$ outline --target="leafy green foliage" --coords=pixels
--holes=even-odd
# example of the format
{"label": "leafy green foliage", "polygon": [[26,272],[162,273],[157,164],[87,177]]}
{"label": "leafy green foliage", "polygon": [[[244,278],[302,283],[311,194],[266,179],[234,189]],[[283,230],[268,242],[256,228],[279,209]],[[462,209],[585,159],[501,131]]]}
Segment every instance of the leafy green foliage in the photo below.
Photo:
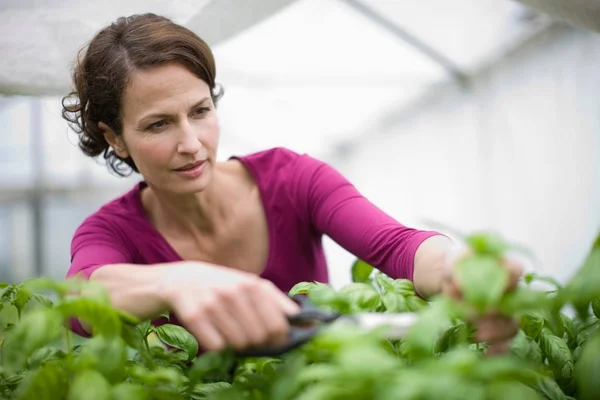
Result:
{"label": "leafy green foliage", "polygon": [[[501,263],[502,255],[514,247],[497,235],[482,232],[464,238],[473,251],[458,264],[455,276],[464,293],[460,302],[440,295],[427,301],[416,295],[412,282],[388,277],[363,261],[357,260],[351,267],[352,283],[338,290],[319,282],[299,282],[289,294],[306,294],[317,306],[347,314],[363,312],[394,313],[415,312],[419,319],[403,339],[389,339],[379,330],[364,330],[341,324],[332,324],[303,346],[280,357],[240,358],[230,351],[201,353],[195,338],[183,327],[167,322],[157,326],[149,321],[140,321],[112,307],[105,291],[89,282],[34,279],[15,285],[0,283],[0,399],[111,399],[116,400],[209,399],[280,400],[359,399],[392,400],[466,399],[499,400],[571,399],[588,400],[600,398],[600,273],[600,244],[593,247],[583,266],[566,285],[533,273],[526,274],[516,291],[505,292],[508,277]],[[506,355],[486,357],[486,344],[475,340],[476,329],[471,316],[495,310],[513,317],[521,327]],[[69,331],[68,320],[74,317],[87,321],[94,329],[92,338],[82,338]],[[549,290],[533,290],[533,282],[551,286]],[[75,298],[72,293],[80,291],[86,294]]]}

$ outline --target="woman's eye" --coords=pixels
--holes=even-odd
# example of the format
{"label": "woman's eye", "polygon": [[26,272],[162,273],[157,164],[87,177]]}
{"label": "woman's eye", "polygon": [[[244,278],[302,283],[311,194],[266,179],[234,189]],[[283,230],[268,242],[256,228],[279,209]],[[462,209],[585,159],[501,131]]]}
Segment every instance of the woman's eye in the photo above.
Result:
{"label": "woman's eye", "polygon": [[211,110],[210,109],[209,107],[204,107],[200,108],[196,110],[196,114],[201,115],[206,113]]}
{"label": "woman's eye", "polygon": [[161,121],[158,121],[149,125],[148,128],[148,129],[153,130],[161,128],[165,125],[165,121],[163,120],[159,120]]}

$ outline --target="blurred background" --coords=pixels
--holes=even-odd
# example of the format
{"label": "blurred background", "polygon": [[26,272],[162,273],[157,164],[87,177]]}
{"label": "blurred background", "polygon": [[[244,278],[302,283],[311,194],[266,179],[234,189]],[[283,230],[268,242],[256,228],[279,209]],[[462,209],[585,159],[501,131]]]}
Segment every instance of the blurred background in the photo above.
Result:
{"label": "blurred background", "polygon": [[[533,251],[540,261],[527,267],[564,282],[580,266],[600,228],[600,34],[597,26],[600,7],[596,1],[432,0],[408,1],[382,0],[174,0],[81,2],[72,0],[1,0],[0,5],[0,281],[18,281],[38,274],[62,279],[69,267],[71,235],[84,218],[110,199],[130,189],[141,177],[116,178],[101,160],[85,158],[77,146],[77,137],[61,117],[61,97],[70,92],[70,67],[78,50],[104,25],[123,15],[146,12],[162,14],[193,29],[213,47],[217,63],[217,78],[226,90],[218,110],[222,128],[220,159],[281,145],[322,159],[341,171],[363,194],[402,223],[423,229],[493,230]],[[333,285],[348,283],[353,256],[328,238],[325,239]]]}

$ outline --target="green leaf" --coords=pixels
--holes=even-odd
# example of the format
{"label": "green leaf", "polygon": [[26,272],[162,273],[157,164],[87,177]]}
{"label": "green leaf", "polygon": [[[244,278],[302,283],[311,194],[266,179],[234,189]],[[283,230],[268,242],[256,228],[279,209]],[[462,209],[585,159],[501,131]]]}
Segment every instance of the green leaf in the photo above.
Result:
{"label": "green leaf", "polygon": [[123,339],[117,336],[111,337],[106,337],[102,335],[97,335],[86,341],[81,348],[80,354],[76,361],[76,367],[79,369],[94,369],[101,373],[110,383],[115,383],[123,380],[126,375],[126,370],[127,352],[125,343]]}
{"label": "green leaf", "polygon": [[474,255],[466,258],[459,262],[455,270],[459,286],[461,287],[464,298],[468,304],[473,306],[478,312],[483,313],[488,309],[499,304],[507,287],[509,276],[508,270],[501,265],[497,260],[489,256],[484,256]]}
{"label": "green leaf", "polygon": [[140,332],[143,337],[147,337],[150,333],[154,331],[154,327],[151,320],[146,320],[137,325],[138,328]]}
{"label": "green leaf", "polygon": [[436,343],[439,338],[450,326],[449,314],[449,309],[451,305],[447,299],[443,298],[442,299],[432,302],[430,306],[420,312],[420,317],[414,325],[409,328],[403,343],[410,349],[411,355],[419,358],[433,355]]}
{"label": "green leaf", "polygon": [[536,383],[529,386],[533,388],[538,392],[543,395],[546,399],[551,400],[567,400],[567,397],[564,393],[559,386],[556,381],[549,377],[544,375],[538,374]]}
{"label": "green leaf", "polygon": [[13,304],[17,309],[19,313],[23,312],[24,309],[26,305],[29,301],[31,297],[31,296],[30,292],[26,290],[21,288],[17,288],[16,295],[13,301]]}
{"label": "green leaf", "polygon": [[142,349],[144,345],[143,341],[145,336],[143,336],[139,326],[135,325],[127,324],[123,324],[122,329],[121,336],[127,345],[134,349],[138,350]]}
{"label": "green leaf", "polygon": [[466,243],[472,248],[475,254],[489,256],[493,258],[501,258],[503,254],[510,246],[499,234],[492,232],[479,232],[466,236],[465,239]]}
{"label": "green leaf", "polygon": [[556,336],[548,329],[544,328],[541,332],[540,337],[540,345],[550,364],[554,371],[557,378],[563,378],[567,379],[571,378],[573,374],[574,364],[571,352],[564,340]]}
{"label": "green leaf", "polygon": [[13,304],[17,291],[17,287],[13,285],[8,285],[0,289],[0,302],[4,305],[8,303]]}
{"label": "green leaf", "polygon": [[183,395],[178,389],[174,387],[164,386],[160,386],[152,388],[152,396],[153,400],[189,400],[183,396]]}
{"label": "green leaf", "polygon": [[391,313],[399,313],[406,312],[410,311],[407,302],[406,297],[402,295],[391,292],[386,292],[381,295],[381,301],[385,308],[385,310]]}
{"label": "green leaf", "polygon": [[199,349],[199,345],[194,336],[189,333],[186,329],[180,326],[172,324],[165,324],[155,328],[155,332],[162,341],[169,345],[178,349],[186,351],[188,354],[188,359],[191,360],[197,356]]}
{"label": "green leaf", "polygon": [[467,377],[487,383],[492,381],[503,380],[509,380],[522,382],[535,383],[535,378],[531,373],[530,369],[531,365],[516,357],[514,357],[509,354],[493,357],[488,357],[478,361],[476,367]]}
{"label": "green leaf", "polygon": [[116,385],[112,388],[112,400],[151,400],[151,395],[149,389],[141,385],[127,382],[123,382]]}
{"label": "green leaf", "polygon": [[308,294],[314,289],[321,286],[327,286],[328,288],[328,285],[318,282],[300,282],[298,283],[292,287],[288,293],[289,296],[294,296],[300,294]]}
{"label": "green leaf", "polygon": [[544,318],[540,315],[535,313],[529,312],[521,315],[519,321],[521,327],[526,334],[531,338],[535,340],[537,339],[541,331],[544,326]]}
{"label": "green leaf", "polygon": [[199,396],[203,398],[213,394],[220,391],[231,388],[233,386],[227,382],[214,382],[212,383],[203,383],[195,385],[192,391],[192,397],[197,398],[194,396]]}
{"label": "green leaf", "polygon": [[564,328],[564,332],[567,336],[566,340],[569,347],[572,348],[576,347],[577,343],[577,330],[572,319],[563,313],[560,313],[560,317],[562,324]]}
{"label": "green leaf", "polygon": [[530,362],[534,365],[540,365],[542,362],[542,351],[537,342],[529,338],[524,332],[525,331],[520,330],[514,338],[511,344],[510,352],[517,357],[522,360]]}
{"label": "green leaf", "polygon": [[519,287],[517,290],[506,293],[500,302],[499,308],[504,315],[514,315],[521,312],[527,312],[547,310],[551,307],[552,301],[546,293],[525,287]]}
{"label": "green leaf", "polygon": [[569,300],[573,305],[582,319],[587,318],[589,303],[597,298],[600,291],[600,275],[598,272],[600,269],[600,247],[596,247],[590,252],[583,265],[574,275],[559,294],[563,298]]}
{"label": "green leaf", "polygon": [[366,376],[368,375],[377,377],[401,367],[402,363],[400,359],[391,355],[382,348],[378,346],[374,346],[368,342],[363,343],[357,343],[346,347],[335,355],[334,363],[346,370],[350,370],[355,374],[359,376]]}
{"label": "green leaf", "polygon": [[380,272],[376,272],[375,275],[375,280],[376,284],[380,287],[383,293],[390,292],[395,292],[395,287],[394,280],[389,277],[386,275]]}
{"label": "green leaf", "polygon": [[41,367],[45,363],[52,361],[62,360],[67,355],[64,351],[59,349],[48,347],[42,347],[32,353],[28,361],[28,368],[33,369]]}
{"label": "green leaf", "polygon": [[183,384],[186,378],[185,376],[180,373],[178,369],[171,367],[160,367],[151,370],[140,365],[133,365],[129,370],[130,377],[139,382],[149,386],[157,386],[163,384],[177,387]]}
{"label": "green leaf", "polygon": [[407,279],[396,279],[392,281],[392,286],[391,290],[395,293],[407,296],[415,296],[416,294],[413,282]]}
{"label": "green leaf", "polygon": [[192,368],[189,369],[187,375],[190,381],[190,382],[211,381],[220,381],[225,380],[229,377],[229,372],[233,366],[235,361],[234,353],[229,350],[228,351],[214,352],[206,352],[195,359]]}
{"label": "green leaf", "polygon": [[470,333],[468,327],[465,323],[460,323],[453,326],[448,329],[440,336],[436,342],[435,347],[435,352],[439,353],[442,352],[446,352],[451,349],[460,344],[465,344],[469,341]]}
{"label": "green leaf", "polygon": [[65,318],[76,317],[85,321],[91,325],[93,330],[93,335],[100,334],[108,336],[120,335],[122,325],[120,312],[112,307],[84,297],[76,297],[67,299],[56,305],[56,309],[60,311]]}
{"label": "green leaf", "polygon": [[493,382],[488,386],[486,400],[545,400],[535,390],[528,386],[527,386],[520,382],[510,381],[500,381],[496,382]]}
{"label": "green leaf", "polygon": [[427,302],[421,298],[413,295],[406,297],[407,304],[409,309],[409,311],[416,312],[417,312],[423,309],[428,306]]}
{"label": "green leaf", "polygon": [[24,314],[19,323],[11,330],[7,334],[2,344],[2,364],[6,371],[13,374],[26,366],[28,358],[32,355],[34,351],[50,342],[59,338],[62,331],[63,320],[61,315],[53,309],[39,308]]}
{"label": "green leaf", "polygon": [[581,353],[577,362],[575,373],[575,377],[579,393],[578,400],[596,400],[600,398],[600,331],[598,331],[595,336],[583,345],[581,349]]}
{"label": "green leaf", "polygon": [[67,297],[76,293],[85,293],[85,297],[89,298],[106,305],[110,305],[110,300],[106,288],[97,282],[75,278],[63,280],[55,280],[45,277],[36,277],[23,281],[20,285],[20,287],[30,292],[49,291],[56,293],[62,299]]}
{"label": "green leaf", "polygon": [[348,301],[354,310],[369,311],[375,311],[379,306],[381,302],[380,295],[375,288],[366,283],[355,282],[345,286],[339,290],[339,294],[345,296]]}
{"label": "green leaf", "polygon": [[351,270],[351,274],[352,282],[360,282],[365,283],[370,281],[370,276],[374,269],[371,265],[359,259],[357,259],[352,265]]}
{"label": "green leaf", "polygon": [[44,295],[36,293],[31,293],[31,298],[40,304],[46,307],[50,307],[53,305],[53,301],[48,297]]}
{"label": "green leaf", "polygon": [[112,400],[112,388],[109,382],[98,371],[92,370],[85,370],[77,372],[69,388],[67,400]]}
{"label": "green leaf", "polygon": [[595,317],[600,319],[600,298],[596,298],[598,299],[593,300],[591,304],[593,313],[595,316]]}
{"label": "green leaf", "polygon": [[296,396],[295,400],[323,400],[340,399],[344,399],[349,398],[349,392],[348,388],[338,386],[334,386],[326,383],[320,383],[309,387],[297,397]]}
{"label": "green leaf", "polygon": [[548,276],[541,276],[535,272],[531,272],[524,275],[523,279],[528,285],[535,281],[542,282],[549,284],[555,289],[560,289],[563,287],[555,278]]}
{"label": "green leaf", "polygon": [[336,291],[330,286],[325,284],[320,284],[311,288],[308,294],[308,298],[317,306],[330,306],[334,304],[338,299],[340,297]]}
{"label": "green leaf", "polygon": [[64,399],[66,395],[66,390],[68,386],[68,376],[62,365],[55,361],[44,364],[41,368],[33,370],[26,376],[18,387],[15,394],[15,399],[22,400],[49,400]]}
{"label": "green leaf", "polygon": [[298,383],[303,384],[308,384],[321,381],[330,381],[334,379],[339,375],[340,371],[340,366],[329,363],[315,363],[306,366],[300,370],[298,372],[295,379]]}

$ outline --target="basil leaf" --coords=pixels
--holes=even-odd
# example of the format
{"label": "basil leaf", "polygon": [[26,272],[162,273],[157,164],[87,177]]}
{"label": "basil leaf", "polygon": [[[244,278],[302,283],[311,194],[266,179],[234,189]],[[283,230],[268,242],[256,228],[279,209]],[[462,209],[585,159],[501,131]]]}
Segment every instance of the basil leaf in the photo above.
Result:
{"label": "basil leaf", "polygon": [[576,383],[578,388],[579,394],[578,400],[595,400],[600,398],[600,330],[596,335],[581,347],[581,353],[577,362],[575,374]]}
{"label": "basil leaf", "polygon": [[573,374],[574,364],[571,352],[564,340],[556,336],[548,329],[544,328],[541,332],[540,337],[540,344],[543,352],[549,361],[551,366],[555,372],[556,378],[571,378]]}
{"label": "basil leaf", "polygon": [[112,388],[112,400],[151,400],[151,395],[149,389],[141,385],[127,382],[123,382],[116,385]]}
{"label": "basil leaf", "polygon": [[97,370],[82,370],[76,374],[69,388],[68,393],[67,400],[112,400],[112,388],[107,380]]}
{"label": "basil leaf", "polygon": [[180,326],[172,324],[165,324],[155,328],[155,332],[162,341],[169,345],[178,349],[186,351],[188,355],[190,361],[197,356],[199,349],[199,345],[195,337],[184,328]]}
{"label": "basil leaf", "polygon": [[462,290],[463,296],[467,303],[471,305],[480,313],[499,304],[508,284],[509,275],[508,270],[501,265],[499,261],[489,256],[473,255],[462,260],[458,264],[455,270],[458,283]]}
{"label": "basil leaf", "polygon": [[127,352],[125,343],[121,337],[107,337],[99,335],[86,341],[83,345],[76,363],[77,367],[83,369],[94,369],[101,373],[110,383],[116,383],[125,379],[126,373],[125,367],[127,359]]}
{"label": "basil leaf", "polygon": [[358,259],[352,264],[351,271],[351,277],[353,282],[369,282],[371,274],[374,270],[373,266],[372,266],[365,262],[359,259]]}
{"label": "basil leaf", "polygon": [[345,286],[339,290],[339,294],[345,297],[351,305],[353,310],[368,311],[375,311],[381,303],[380,294],[371,285],[364,283],[356,282]]}
{"label": "basil leaf", "polygon": [[39,308],[24,314],[19,323],[12,329],[8,332],[2,343],[2,365],[7,373],[16,373],[26,366],[29,358],[33,353],[36,350],[60,337],[63,320],[61,315],[56,310],[52,309]]}
{"label": "basil leaf", "polygon": [[56,310],[60,311],[65,318],[74,317],[84,320],[92,326],[93,334],[102,334],[108,336],[121,335],[122,323],[120,317],[121,313],[110,306],[85,297],[76,297],[64,300],[56,305]]}
{"label": "basil leaf", "polygon": [[39,368],[29,372],[17,388],[15,395],[15,399],[26,400],[49,400],[62,399],[66,397],[66,390],[68,386],[68,376],[63,366],[57,360],[46,364]]}
{"label": "basil leaf", "polygon": [[535,340],[538,338],[541,331],[544,326],[544,319],[541,315],[534,313],[523,313],[519,319],[520,325],[524,332],[531,338]]}
{"label": "basil leaf", "polygon": [[381,301],[385,308],[385,311],[393,313],[399,313],[406,312],[410,311],[407,302],[406,297],[402,295],[391,292],[386,292],[381,295]]}

